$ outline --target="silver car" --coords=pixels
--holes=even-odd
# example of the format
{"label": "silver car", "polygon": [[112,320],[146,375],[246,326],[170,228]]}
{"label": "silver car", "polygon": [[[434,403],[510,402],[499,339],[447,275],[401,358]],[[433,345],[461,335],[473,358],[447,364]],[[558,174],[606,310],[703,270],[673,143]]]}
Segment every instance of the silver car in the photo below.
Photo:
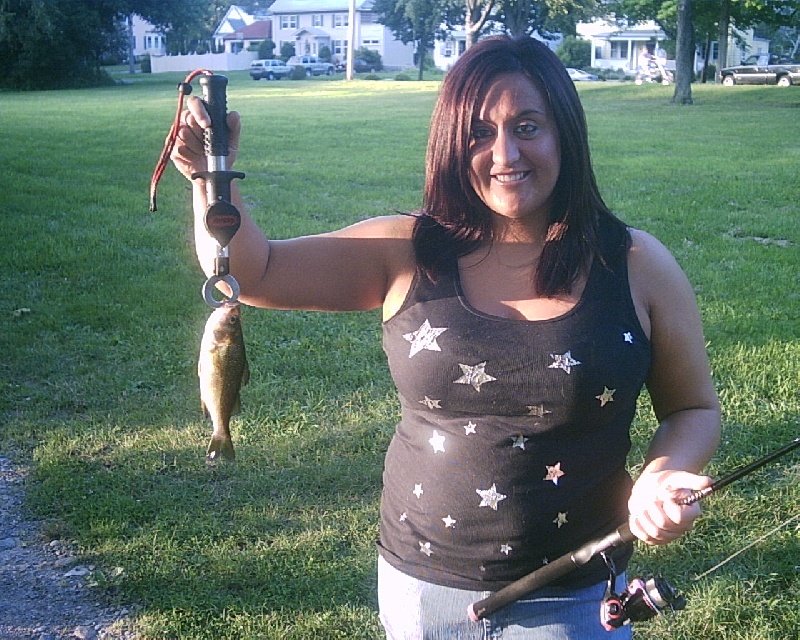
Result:
{"label": "silver car", "polygon": [[249,71],[251,77],[255,80],[265,79],[270,80],[279,79],[288,76],[293,69],[281,60],[277,59],[263,59],[261,60],[255,60],[251,63]]}

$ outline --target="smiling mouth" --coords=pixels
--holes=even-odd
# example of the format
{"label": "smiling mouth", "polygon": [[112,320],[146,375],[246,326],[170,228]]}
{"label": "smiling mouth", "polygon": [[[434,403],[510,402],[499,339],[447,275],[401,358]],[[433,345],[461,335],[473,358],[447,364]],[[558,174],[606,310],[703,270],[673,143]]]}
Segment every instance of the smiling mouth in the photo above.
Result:
{"label": "smiling mouth", "polygon": [[524,171],[520,172],[506,174],[496,174],[492,176],[494,180],[503,184],[517,182],[522,180],[527,177],[530,173],[530,171]]}

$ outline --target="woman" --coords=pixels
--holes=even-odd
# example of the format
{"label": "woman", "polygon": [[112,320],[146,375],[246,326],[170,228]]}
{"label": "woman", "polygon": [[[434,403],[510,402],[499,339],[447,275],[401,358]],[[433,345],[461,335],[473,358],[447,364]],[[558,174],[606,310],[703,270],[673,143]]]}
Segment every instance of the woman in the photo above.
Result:
{"label": "woman", "polygon": [[[438,638],[605,638],[597,611],[608,573],[600,561],[476,624],[466,619],[467,605],[628,519],[633,534],[648,544],[667,544],[690,529],[700,506],[678,506],[672,499],[676,490],[704,488],[711,480],[699,474],[719,444],[720,410],[710,375],[699,315],[690,284],[668,251],[649,234],[629,228],[611,214],[599,194],[591,165],[585,120],[578,96],[563,66],[544,44],[529,38],[492,37],[470,48],[446,75],[432,119],[421,213],[371,219],[328,234],[269,242],[246,214],[231,247],[232,269],[245,304],[275,309],[383,310],[384,347],[401,400],[402,416],[386,456],[379,548],[379,598],[382,621],[390,639]],[[646,384],[659,425],[635,485],[624,468],[638,391]],[[196,99],[186,113],[172,160],[187,178],[204,167],[200,132],[209,119]],[[197,253],[206,272],[211,273],[216,244],[204,230],[205,194],[202,180],[194,180]],[[239,135],[239,118],[230,113],[232,162]],[[626,549],[614,562],[623,571],[631,552]],[[244,211],[235,186],[235,204]]]}

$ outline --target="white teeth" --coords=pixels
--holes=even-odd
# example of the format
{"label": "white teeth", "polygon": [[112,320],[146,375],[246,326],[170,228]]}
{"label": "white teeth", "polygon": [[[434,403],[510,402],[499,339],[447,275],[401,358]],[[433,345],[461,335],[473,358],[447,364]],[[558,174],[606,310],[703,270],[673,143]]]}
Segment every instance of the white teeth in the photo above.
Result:
{"label": "white teeth", "polygon": [[524,172],[520,172],[512,174],[498,174],[494,176],[494,179],[501,183],[512,182],[521,180],[525,177],[526,173]]}

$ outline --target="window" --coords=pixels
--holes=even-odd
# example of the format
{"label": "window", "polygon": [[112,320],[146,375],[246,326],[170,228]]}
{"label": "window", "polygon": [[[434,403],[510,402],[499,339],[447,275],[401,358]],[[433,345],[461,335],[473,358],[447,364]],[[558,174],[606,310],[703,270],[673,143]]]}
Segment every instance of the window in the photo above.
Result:
{"label": "window", "polygon": [[312,26],[317,27],[323,27],[324,25],[324,14],[312,14]]}
{"label": "window", "polygon": [[628,41],[611,41],[611,53],[610,57],[613,59],[627,59],[628,55]]}
{"label": "window", "polygon": [[298,15],[280,15],[280,29],[296,29],[298,24]]}
{"label": "window", "polygon": [[349,13],[340,13],[338,14],[334,14],[334,27],[344,27],[349,26]]}
{"label": "window", "polygon": [[348,48],[348,40],[332,40],[332,52],[333,54],[346,57]]}
{"label": "window", "polygon": [[361,25],[370,24],[376,24],[376,19],[375,14],[372,12],[361,12]]}

